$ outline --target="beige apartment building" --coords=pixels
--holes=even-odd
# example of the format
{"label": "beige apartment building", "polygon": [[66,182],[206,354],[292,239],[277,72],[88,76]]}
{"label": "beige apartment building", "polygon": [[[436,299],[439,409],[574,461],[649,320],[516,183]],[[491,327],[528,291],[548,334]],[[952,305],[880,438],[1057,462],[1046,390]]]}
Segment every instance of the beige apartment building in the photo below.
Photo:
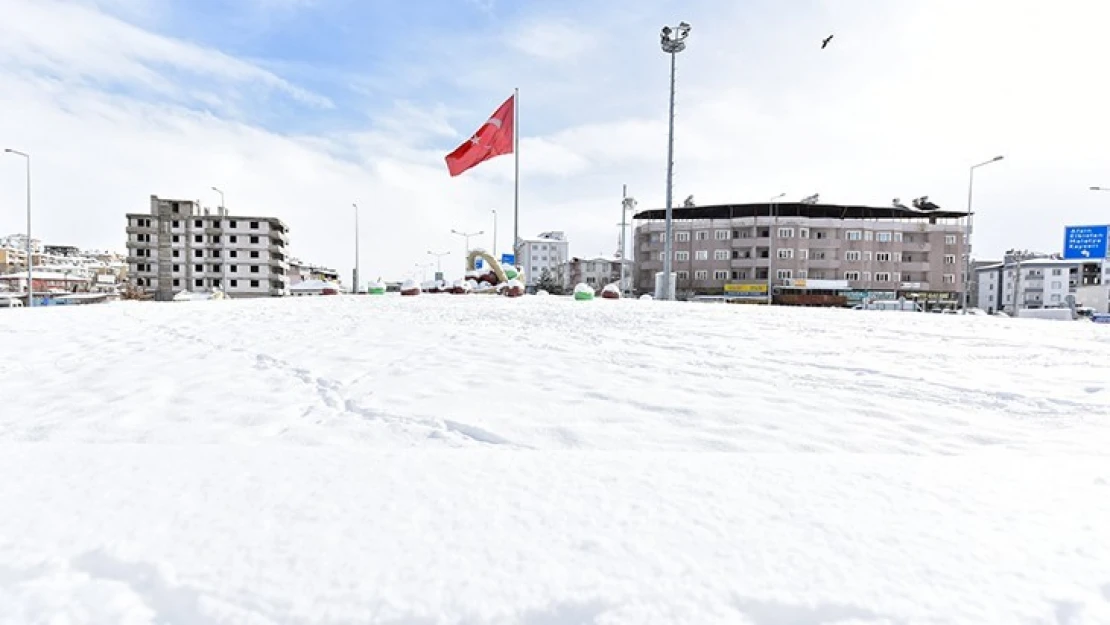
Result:
{"label": "beige apartment building", "polygon": [[[890,299],[901,297],[953,305],[961,298],[964,281],[965,242],[962,212],[896,207],[891,208],[798,203],[763,203],[673,208],[673,270],[676,274],[676,292],[679,296],[739,294],[766,301],[768,276],[776,294],[804,292],[816,285],[824,292],[836,291],[849,303],[869,299]],[[664,239],[664,210],[648,210],[635,215],[636,290],[649,293],[655,289],[655,274],[663,269]]]}
{"label": "beige apartment building", "polygon": [[127,240],[129,275],[134,285],[159,300],[171,300],[179,291],[206,292],[220,290],[233,297],[276,297],[288,294],[287,227],[277,218],[229,215],[226,209],[217,209],[214,214],[190,200],[162,199],[152,195],[150,199],[150,213],[127,213]]}

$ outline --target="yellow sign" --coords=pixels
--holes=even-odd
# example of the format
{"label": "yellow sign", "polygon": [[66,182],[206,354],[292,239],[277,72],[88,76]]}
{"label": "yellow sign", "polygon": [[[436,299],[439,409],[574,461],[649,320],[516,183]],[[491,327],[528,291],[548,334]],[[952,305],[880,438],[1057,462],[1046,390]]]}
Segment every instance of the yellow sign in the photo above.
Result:
{"label": "yellow sign", "polygon": [[730,293],[767,293],[767,284],[726,284],[724,287],[724,291]]}
{"label": "yellow sign", "polygon": [[805,288],[807,283],[808,282],[804,279],[797,279],[793,280],[793,286],[799,288]]}

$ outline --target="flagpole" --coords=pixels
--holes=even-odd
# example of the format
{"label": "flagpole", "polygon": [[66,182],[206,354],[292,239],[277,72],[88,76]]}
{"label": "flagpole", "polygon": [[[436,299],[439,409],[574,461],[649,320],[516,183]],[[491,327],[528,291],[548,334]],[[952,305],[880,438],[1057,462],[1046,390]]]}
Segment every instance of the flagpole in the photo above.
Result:
{"label": "flagpole", "polygon": [[514,239],[513,243],[514,265],[520,267],[519,248],[519,143],[519,117],[518,113],[519,109],[519,89],[514,87],[513,108],[513,142],[514,164]]}

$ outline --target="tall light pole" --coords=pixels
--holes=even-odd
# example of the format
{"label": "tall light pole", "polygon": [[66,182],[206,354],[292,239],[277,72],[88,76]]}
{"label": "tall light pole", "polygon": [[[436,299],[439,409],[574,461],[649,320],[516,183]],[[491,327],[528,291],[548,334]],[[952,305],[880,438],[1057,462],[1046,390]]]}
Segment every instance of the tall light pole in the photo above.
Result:
{"label": "tall light pole", "polygon": [[[464,257],[469,257],[470,251],[470,238],[484,234],[484,231],[480,231],[468,233],[452,229],[452,234],[463,237],[465,241],[465,250]],[[513,262],[519,262],[518,260]]]}
{"label": "tall light pole", "polygon": [[973,165],[969,169],[969,179],[968,196],[967,217],[965,223],[965,240],[964,244],[965,250],[965,273],[962,288],[963,293],[962,300],[962,314],[967,315],[970,299],[971,269],[971,238],[973,215],[973,188],[975,169],[1003,160],[1004,156],[1000,155],[989,160]]}
{"label": "tall light pole", "polygon": [[627,216],[628,212],[634,209],[637,203],[635,199],[627,196],[627,185],[623,185],[622,196],[622,204],[620,228],[621,228],[620,245],[620,288],[623,296],[628,289],[626,274],[627,258],[626,242]]}
{"label": "tall light pole", "polygon": [[493,217],[493,236],[492,255],[497,258],[497,216],[497,212],[495,208],[491,210]]}
{"label": "tall light pole", "polygon": [[353,293],[358,295],[360,287],[360,268],[359,229],[359,208],[357,203],[351,203],[354,209],[355,231],[355,256]]}
{"label": "tall light pole", "polygon": [[436,257],[436,262],[437,274],[442,273],[441,262],[442,257],[445,256],[450,255],[450,251],[438,252],[428,251],[427,254]]}
{"label": "tall light pole", "polygon": [[219,194],[221,198],[220,203],[220,208],[222,209],[226,207],[225,198],[224,192],[217,187],[214,186],[210,188]]}
{"label": "tall light pole", "polygon": [[661,31],[661,46],[663,51],[670,55],[670,78],[667,169],[665,217],[664,265],[663,269],[664,277],[663,300],[673,300],[675,295],[671,284],[673,247],[672,209],[673,197],[673,174],[675,87],[676,61],[677,54],[686,48],[685,41],[689,34],[691,27],[687,22],[681,22],[674,30],[669,26],[664,26]]}
{"label": "tall light pole", "polygon": [[772,223],[769,227],[770,244],[769,249],[769,261],[767,277],[767,305],[773,304],[773,276],[775,249],[775,240],[777,225],[777,202],[786,195],[781,193],[770,199],[769,204],[769,212],[772,219]]}
{"label": "tall light pole", "polygon": [[31,159],[30,155],[24,152],[8,148],[4,152],[23,157],[26,162],[26,229],[27,281],[28,307],[34,307],[33,294],[33,253],[31,227]]}

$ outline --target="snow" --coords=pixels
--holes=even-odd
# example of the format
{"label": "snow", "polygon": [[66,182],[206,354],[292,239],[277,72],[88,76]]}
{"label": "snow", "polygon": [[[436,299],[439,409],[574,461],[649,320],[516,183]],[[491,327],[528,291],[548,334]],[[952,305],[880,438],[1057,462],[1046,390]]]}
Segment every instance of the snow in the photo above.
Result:
{"label": "snow", "polygon": [[[139,624],[654,624],[1106,623],[1110,616],[1110,332],[1096,324],[922,314],[872,315],[856,312],[620,300],[583,308],[564,298],[397,298],[338,298],[197,302],[188,306],[132,302],[0,312],[0,427],[0,623]],[[496,372],[493,386],[475,387],[477,371]]]}

